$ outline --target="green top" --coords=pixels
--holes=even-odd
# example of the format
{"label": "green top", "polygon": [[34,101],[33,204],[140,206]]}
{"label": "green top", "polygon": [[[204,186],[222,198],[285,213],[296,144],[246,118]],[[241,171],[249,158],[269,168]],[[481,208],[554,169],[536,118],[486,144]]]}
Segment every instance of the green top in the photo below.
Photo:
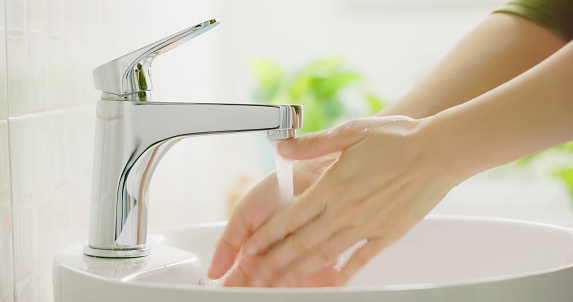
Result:
{"label": "green top", "polygon": [[568,42],[573,39],[573,0],[513,0],[506,3],[493,12],[498,12],[511,13],[526,18],[551,30]]}

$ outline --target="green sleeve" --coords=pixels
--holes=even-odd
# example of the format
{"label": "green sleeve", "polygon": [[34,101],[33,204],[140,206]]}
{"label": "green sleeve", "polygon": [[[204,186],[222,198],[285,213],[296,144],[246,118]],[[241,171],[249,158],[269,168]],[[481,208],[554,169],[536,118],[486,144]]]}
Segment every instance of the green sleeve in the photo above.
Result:
{"label": "green sleeve", "polygon": [[573,39],[573,0],[513,0],[506,3],[493,12],[499,12],[515,14],[528,19],[545,27],[553,31],[566,41],[569,41]]}

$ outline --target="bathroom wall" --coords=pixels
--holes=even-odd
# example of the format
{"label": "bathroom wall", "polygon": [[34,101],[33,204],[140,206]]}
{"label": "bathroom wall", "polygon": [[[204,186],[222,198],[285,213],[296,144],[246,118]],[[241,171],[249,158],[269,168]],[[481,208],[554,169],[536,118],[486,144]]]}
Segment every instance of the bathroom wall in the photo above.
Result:
{"label": "bathroom wall", "polygon": [[298,70],[314,60],[327,57],[342,56],[348,68],[356,70],[367,79],[367,85],[374,93],[394,101],[406,92],[447,53],[460,38],[488,15],[502,0],[473,0],[469,1],[423,0],[396,1],[388,0],[323,0],[307,1],[303,0],[281,1],[246,0],[242,1],[224,1],[221,18],[226,22],[235,24],[221,29],[224,36],[222,50],[233,49],[221,56],[229,72],[226,77],[234,80],[226,90],[228,95],[251,95],[254,87],[254,80],[247,62],[253,58],[272,58],[290,72]]}
{"label": "bathroom wall", "polygon": [[13,294],[12,231],[12,217],[10,193],[10,178],[9,161],[7,116],[8,112],[7,107],[6,70],[6,54],[5,5],[4,0],[0,0],[0,301],[13,301]]}
{"label": "bathroom wall", "polygon": [[[216,8],[215,4],[201,1],[145,1],[9,0],[0,0],[0,302],[52,301],[51,261],[56,251],[70,244],[87,239],[95,114],[95,102],[99,96],[93,85],[90,71],[99,65],[175,32],[212,17]],[[183,101],[174,97],[185,95],[187,100],[214,98],[213,72],[215,64],[213,50],[217,35],[206,36],[155,61],[157,97]],[[205,219],[218,218],[204,212]],[[210,150],[214,142],[203,143]],[[197,153],[192,150],[186,153],[194,157]]]}

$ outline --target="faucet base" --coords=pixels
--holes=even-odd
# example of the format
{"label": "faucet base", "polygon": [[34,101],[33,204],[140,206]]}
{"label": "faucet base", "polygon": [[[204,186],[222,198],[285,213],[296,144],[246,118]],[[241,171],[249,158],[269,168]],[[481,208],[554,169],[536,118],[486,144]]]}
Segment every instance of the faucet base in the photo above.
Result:
{"label": "faucet base", "polygon": [[144,257],[150,255],[150,248],[146,247],[136,249],[120,250],[96,249],[88,246],[84,246],[84,254],[88,256],[102,258],[135,258]]}

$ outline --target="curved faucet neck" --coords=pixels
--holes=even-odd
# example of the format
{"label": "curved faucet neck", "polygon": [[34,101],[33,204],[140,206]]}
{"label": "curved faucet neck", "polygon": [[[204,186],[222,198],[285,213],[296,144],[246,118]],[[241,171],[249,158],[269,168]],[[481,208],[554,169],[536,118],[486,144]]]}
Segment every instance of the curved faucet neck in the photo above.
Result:
{"label": "curved faucet neck", "polygon": [[165,153],[181,138],[197,135],[219,134],[249,131],[269,131],[269,137],[284,138],[295,136],[293,129],[300,128],[302,118],[300,106],[292,105],[217,104],[116,101],[100,100],[98,103],[94,160],[94,175],[92,185],[91,215],[89,244],[85,250],[86,254],[99,257],[136,257],[148,255],[150,251],[145,247],[147,231],[147,203],[148,187],[156,167]]}

